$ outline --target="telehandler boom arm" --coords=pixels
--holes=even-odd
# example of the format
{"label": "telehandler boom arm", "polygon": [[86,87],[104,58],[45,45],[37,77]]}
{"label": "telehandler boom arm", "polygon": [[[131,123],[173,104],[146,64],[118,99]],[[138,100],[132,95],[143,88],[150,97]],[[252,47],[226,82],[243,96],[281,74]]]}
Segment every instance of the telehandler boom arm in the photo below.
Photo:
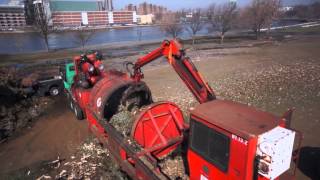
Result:
{"label": "telehandler boom arm", "polygon": [[163,56],[168,60],[169,64],[173,67],[176,72],[186,85],[198,101],[200,103],[207,102],[216,99],[216,97],[213,91],[207,82],[205,82],[202,76],[197,69],[189,57],[185,56],[185,52],[180,43],[176,40],[170,40],[172,41],[164,40],[160,47],[151,52],[145,56],[138,59],[134,65],[134,71],[132,76],[136,81],[140,81],[144,76],[142,72],[141,73],[141,68],[145,65]]}

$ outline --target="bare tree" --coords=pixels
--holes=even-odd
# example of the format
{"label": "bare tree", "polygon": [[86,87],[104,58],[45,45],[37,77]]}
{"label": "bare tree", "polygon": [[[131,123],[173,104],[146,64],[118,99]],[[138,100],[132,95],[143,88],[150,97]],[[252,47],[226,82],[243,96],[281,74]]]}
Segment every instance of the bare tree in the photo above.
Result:
{"label": "bare tree", "polygon": [[209,30],[214,31],[218,31],[220,36],[220,43],[223,43],[226,32],[228,32],[232,27],[235,23],[237,15],[237,11],[236,4],[231,2],[232,3],[228,3],[217,6],[211,6],[211,9],[209,9],[209,13],[208,13],[210,16],[209,21],[211,25],[211,26],[209,29]]}
{"label": "bare tree", "polygon": [[35,9],[35,26],[36,28],[40,34],[40,36],[44,39],[46,47],[46,50],[49,51],[50,47],[49,48],[49,43],[48,38],[50,33],[52,32],[50,28],[50,24],[51,18],[45,8],[45,4],[41,3],[43,2],[38,2],[36,1],[34,5]]}
{"label": "bare tree", "polygon": [[246,8],[242,13],[242,17],[251,29],[255,32],[257,40],[259,38],[261,31],[262,27],[271,27],[272,21],[276,19],[279,16],[280,0],[252,0],[252,1],[251,5]]}
{"label": "bare tree", "polygon": [[183,33],[183,28],[181,24],[180,24],[178,19],[176,15],[177,14],[171,13],[163,16],[162,24],[160,29],[168,35],[173,36],[171,37],[176,38]]}
{"label": "bare tree", "polygon": [[211,4],[208,8],[206,12],[208,19],[209,23],[212,23],[213,21],[214,15],[215,17],[216,5],[215,4]]}
{"label": "bare tree", "polygon": [[310,6],[312,14],[311,17],[308,18],[313,19],[320,19],[320,2],[316,2],[310,5]]}
{"label": "bare tree", "polygon": [[202,29],[203,25],[203,23],[201,21],[201,9],[197,9],[193,14],[192,12],[192,17],[190,19],[188,24],[187,25],[187,30],[192,36],[192,45],[194,45],[195,41],[195,37],[197,33],[198,32]]}
{"label": "bare tree", "polygon": [[190,10],[182,8],[181,10],[177,11],[176,11],[175,15],[177,20],[178,19],[181,21],[185,21],[186,19],[186,17],[187,13],[191,11],[191,8]]}
{"label": "bare tree", "polygon": [[75,43],[80,44],[82,48],[83,52],[85,49],[85,47],[86,45],[93,36],[96,33],[93,31],[89,31],[84,29],[84,28],[80,28],[82,29],[77,30],[75,34]]}
{"label": "bare tree", "polygon": [[25,11],[26,23],[27,25],[31,25],[34,24],[35,16],[35,10],[33,2],[33,0],[25,0]]}

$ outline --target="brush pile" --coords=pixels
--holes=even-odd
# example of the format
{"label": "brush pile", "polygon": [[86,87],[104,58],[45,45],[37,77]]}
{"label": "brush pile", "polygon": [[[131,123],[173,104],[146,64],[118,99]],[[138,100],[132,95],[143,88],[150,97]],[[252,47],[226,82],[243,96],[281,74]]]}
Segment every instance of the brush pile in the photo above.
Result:
{"label": "brush pile", "polygon": [[171,179],[179,179],[186,180],[190,178],[186,175],[186,173],[183,159],[181,155],[177,155],[173,157],[167,157],[160,162],[159,165],[161,169],[161,171],[165,174]]}
{"label": "brush pile", "polygon": [[0,71],[0,142],[11,136],[16,132],[24,128],[29,126],[34,119],[41,115],[52,101],[50,98],[33,96],[29,89],[24,87],[23,83],[32,82],[25,78],[23,79],[18,77],[16,69],[1,68]]}

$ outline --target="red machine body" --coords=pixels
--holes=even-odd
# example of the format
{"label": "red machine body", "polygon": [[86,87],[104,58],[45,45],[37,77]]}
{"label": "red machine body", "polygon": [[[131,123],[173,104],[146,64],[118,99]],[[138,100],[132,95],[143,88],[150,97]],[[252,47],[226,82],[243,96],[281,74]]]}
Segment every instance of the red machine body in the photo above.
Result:
{"label": "red machine body", "polygon": [[[85,54],[81,55],[74,58],[75,70],[74,84],[72,85],[71,90],[73,102],[73,106],[75,106],[82,115],[80,119],[84,118],[86,114],[86,110],[90,105],[90,101],[92,98],[92,90],[99,80],[104,79],[105,81],[110,79],[111,77],[115,77],[113,71],[107,71],[109,72],[104,71],[104,66],[102,62],[100,56],[98,52],[91,52],[93,53]],[[122,79],[128,79],[127,77]]]}
{"label": "red machine body", "polygon": [[[198,71],[190,59],[186,57],[181,45],[176,40],[163,42],[160,48],[156,49],[133,64],[133,73],[129,75],[115,71],[110,71],[102,73],[92,73],[91,67],[82,63],[74,62],[84,66],[85,73],[92,76],[87,78],[92,86],[86,89],[73,85],[72,92],[84,112],[89,123],[89,128],[109,150],[122,169],[131,177],[135,179],[165,179],[169,178],[160,169],[158,164],[159,160],[175,150],[182,143],[188,142],[187,155],[187,165],[190,179],[218,179],[223,180],[228,179],[253,180],[281,179],[280,175],[288,174],[284,172],[290,164],[292,149],[295,132],[286,126],[291,117],[291,112],[280,118],[269,113],[260,111],[246,105],[224,100],[217,100],[214,92]],[[166,57],[169,62],[200,104],[190,112],[190,125],[185,123],[182,112],[178,106],[170,102],[161,102],[153,103],[150,90],[141,79],[144,77],[141,68],[150,62],[162,56]],[[129,140],[122,136],[109,122],[110,118],[117,112],[119,105],[130,107],[131,104],[144,108],[136,115]],[[141,148],[135,148],[129,143],[133,140],[139,144]],[[278,151],[287,155],[283,160],[278,155]],[[100,67],[92,61],[94,68]],[[97,81],[89,81],[94,76]],[[276,144],[265,143],[270,141]],[[287,151],[280,148],[285,147]],[[280,139],[289,139],[285,141]]]}
{"label": "red machine body", "polygon": [[[188,162],[190,169],[190,179],[244,179],[255,179],[262,180],[267,178],[257,174],[256,156],[256,152],[258,145],[258,139],[260,135],[273,129],[278,126],[281,121],[281,118],[265,112],[260,111],[242,104],[237,103],[230,101],[220,100],[216,100],[207,103],[201,104],[191,112],[191,134],[198,130],[196,126],[202,126],[206,128],[210,131],[214,132],[215,136],[208,137],[208,147],[209,145],[216,142],[211,142],[210,141],[221,138],[221,142],[213,145],[225,146],[226,147],[221,149],[226,153],[216,152],[221,154],[214,154],[210,156],[217,156],[221,159],[216,159],[213,157],[208,157],[198,152],[196,148],[191,145],[188,151]],[[191,143],[198,138],[191,135]],[[202,137],[202,141],[205,141],[206,137]]]}
{"label": "red machine body", "polygon": [[[288,166],[288,164],[274,163],[274,161],[278,161],[279,157],[270,160],[271,156],[265,157],[259,157],[258,147],[267,132],[271,132],[269,136],[277,136],[279,132],[291,134],[291,141],[294,133],[296,132],[280,128],[286,126],[286,120],[290,122],[291,113],[283,118],[277,117],[269,113],[263,112],[247,106],[230,101],[217,100],[211,87],[207,84],[190,59],[186,56],[182,47],[176,40],[163,42],[160,48],[139,59],[134,65],[134,73],[133,78],[138,81],[143,78],[143,74],[140,68],[150,62],[162,56],[166,57],[168,61],[195,97],[201,103],[191,112],[190,119],[190,126],[188,156],[188,165],[191,179],[256,179],[260,180],[269,179],[279,179],[282,172],[272,173],[276,168],[285,169],[284,166]],[[288,144],[288,149],[293,144],[293,140],[291,145]],[[290,177],[286,174],[286,178]],[[192,146],[195,142],[195,147]],[[291,162],[291,155],[289,159]]]}

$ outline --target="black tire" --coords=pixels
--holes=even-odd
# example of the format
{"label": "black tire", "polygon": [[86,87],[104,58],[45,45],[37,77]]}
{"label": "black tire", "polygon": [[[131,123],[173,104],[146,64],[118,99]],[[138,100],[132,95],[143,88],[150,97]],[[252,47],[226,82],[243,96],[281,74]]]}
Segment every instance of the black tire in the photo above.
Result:
{"label": "black tire", "polygon": [[69,106],[72,111],[74,110],[74,103],[72,99],[69,101]]}
{"label": "black tire", "polygon": [[83,120],[85,118],[84,113],[80,107],[75,103],[73,103],[74,110],[73,108],[76,118],[79,120]]}
{"label": "black tire", "polygon": [[73,112],[74,107],[74,103],[72,98],[70,94],[67,92],[66,93],[67,98],[68,102],[68,105]]}
{"label": "black tire", "polygon": [[49,93],[51,96],[56,96],[60,94],[60,89],[57,87],[54,86],[50,88]]}

